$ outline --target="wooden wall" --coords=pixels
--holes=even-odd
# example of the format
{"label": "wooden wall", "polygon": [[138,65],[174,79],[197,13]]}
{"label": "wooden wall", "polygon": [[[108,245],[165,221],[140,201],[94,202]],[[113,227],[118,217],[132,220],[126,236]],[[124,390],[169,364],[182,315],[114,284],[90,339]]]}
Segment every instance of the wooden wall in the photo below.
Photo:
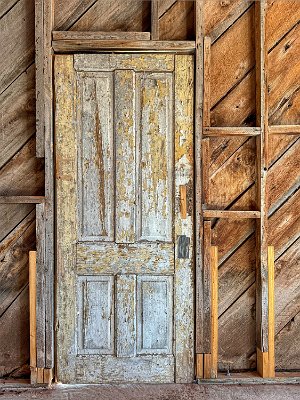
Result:
{"label": "wooden wall", "polygon": [[[35,123],[34,0],[8,0],[0,4],[0,36],[3,49],[0,64],[1,143],[0,150],[0,195],[44,195],[43,161],[35,158]],[[270,194],[269,215],[269,244],[275,246],[276,258],[276,367],[283,370],[300,369],[300,224],[298,209],[300,205],[299,176],[299,139],[295,136],[278,136],[270,141],[270,169],[268,181]],[[212,94],[211,115],[212,125],[224,126],[255,125],[254,19],[252,2],[244,0],[207,0],[205,4],[205,32],[212,37]],[[254,224],[251,220],[237,221],[219,220],[213,226],[213,242],[220,248],[219,282],[220,368],[225,368],[231,361],[234,369],[255,369],[255,253]],[[32,205],[0,205],[0,376],[19,376],[26,373],[29,353],[28,300],[28,251],[35,248],[35,211]],[[300,61],[300,2],[296,0],[269,0],[267,20],[269,59],[269,124],[300,124],[300,85],[299,81]],[[211,202],[217,207],[235,209],[255,209],[255,151],[253,138],[225,139],[212,138],[211,143]],[[57,30],[137,30],[148,31],[150,27],[150,2],[137,0],[55,0],[55,24]],[[160,4],[160,23],[161,39],[194,39],[194,22],[193,1],[163,0]],[[232,183],[230,187],[224,185],[229,176]]]}

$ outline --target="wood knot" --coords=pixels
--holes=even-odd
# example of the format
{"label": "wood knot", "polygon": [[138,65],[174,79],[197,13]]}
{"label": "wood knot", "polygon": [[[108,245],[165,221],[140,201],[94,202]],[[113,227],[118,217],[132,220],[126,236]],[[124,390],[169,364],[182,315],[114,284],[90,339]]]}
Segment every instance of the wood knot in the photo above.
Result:
{"label": "wood knot", "polygon": [[220,4],[222,7],[226,7],[230,5],[230,0],[221,0]]}

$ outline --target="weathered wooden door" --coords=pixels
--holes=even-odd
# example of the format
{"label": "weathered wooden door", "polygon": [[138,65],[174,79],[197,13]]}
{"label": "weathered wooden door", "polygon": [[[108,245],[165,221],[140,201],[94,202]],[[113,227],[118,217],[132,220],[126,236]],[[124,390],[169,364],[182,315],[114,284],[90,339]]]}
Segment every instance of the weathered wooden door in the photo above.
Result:
{"label": "weathered wooden door", "polygon": [[189,55],[155,54],[79,54],[75,55],[56,55],[55,60],[55,134],[56,158],[57,254],[57,356],[58,379],[66,383],[135,382],[192,382],[194,370],[193,211],[193,57]]}

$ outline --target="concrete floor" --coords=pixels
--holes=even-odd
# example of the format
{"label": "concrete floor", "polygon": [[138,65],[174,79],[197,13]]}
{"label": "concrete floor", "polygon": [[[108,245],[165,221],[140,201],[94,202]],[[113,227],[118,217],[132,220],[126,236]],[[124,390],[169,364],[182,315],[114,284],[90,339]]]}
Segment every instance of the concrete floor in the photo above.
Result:
{"label": "concrete floor", "polygon": [[51,389],[43,388],[24,388],[0,387],[0,400],[14,400],[18,399],[25,400],[33,399],[38,400],[51,400],[138,400],[224,400],[300,400],[300,384],[256,384],[252,385],[242,384],[204,384],[198,385],[194,384],[186,385],[173,384],[159,385],[127,385],[91,385],[73,386],[59,385],[55,386]]}

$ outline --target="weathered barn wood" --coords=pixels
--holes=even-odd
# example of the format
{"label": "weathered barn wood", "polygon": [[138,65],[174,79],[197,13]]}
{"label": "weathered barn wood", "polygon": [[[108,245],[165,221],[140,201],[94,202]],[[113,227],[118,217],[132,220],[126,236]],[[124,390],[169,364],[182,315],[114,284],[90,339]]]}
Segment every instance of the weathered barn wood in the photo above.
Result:
{"label": "weathered barn wood", "polygon": [[[44,196],[44,162],[35,158],[34,39],[34,0],[8,0],[0,5],[0,39],[4,44],[1,62],[0,96],[1,112],[0,196]],[[300,356],[297,341],[299,337],[299,240],[299,139],[297,135],[275,134],[269,136],[268,151],[269,169],[267,181],[270,199],[268,229],[269,238],[268,243],[275,246],[275,337],[276,365],[278,369],[300,369]],[[212,37],[211,56],[211,104],[210,121],[212,127],[255,127],[255,94],[254,7],[252,1],[228,1],[210,0],[204,2],[203,31],[197,39],[198,58],[201,65],[202,34]],[[219,367],[226,370],[228,362],[233,369],[256,369],[255,350],[255,221],[246,219],[213,219],[212,224],[212,243],[219,247]],[[0,204],[1,218],[0,243],[6,255],[1,266],[1,287],[5,288],[3,302],[6,311],[0,315],[1,326],[5,324],[6,328],[1,333],[1,343],[5,342],[15,324],[15,320],[19,319],[9,351],[12,357],[0,360],[1,374],[8,374],[24,365],[29,358],[28,343],[27,296],[24,289],[28,276],[27,253],[35,248],[34,227],[34,205]],[[300,5],[297,0],[269,0],[266,19],[268,57],[269,125],[299,124],[300,93],[299,88],[299,33]],[[209,167],[211,176],[210,197],[213,205],[225,211],[256,210],[255,159],[255,137],[209,137],[211,160]],[[91,0],[55,0],[55,30],[63,31],[106,32],[151,32],[151,3],[134,0],[119,1]],[[159,1],[158,7],[160,40],[194,40],[194,1]],[[201,79],[197,79],[196,93],[201,93]],[[196,103],[200,114],[201,100],[197,95]],[[46,196],[53,191],[48,180]],[[31,217],[32,221],[27,230],[25,227]],[[10,268],[14,273],[13,277],[8,277]],[[198,225],[202,217],[197,214]],[[51,348],[51,331],[48,340]],[[224,187],[228,180],[233,183]],[[198,77],[203,73],[198,69]]]}

